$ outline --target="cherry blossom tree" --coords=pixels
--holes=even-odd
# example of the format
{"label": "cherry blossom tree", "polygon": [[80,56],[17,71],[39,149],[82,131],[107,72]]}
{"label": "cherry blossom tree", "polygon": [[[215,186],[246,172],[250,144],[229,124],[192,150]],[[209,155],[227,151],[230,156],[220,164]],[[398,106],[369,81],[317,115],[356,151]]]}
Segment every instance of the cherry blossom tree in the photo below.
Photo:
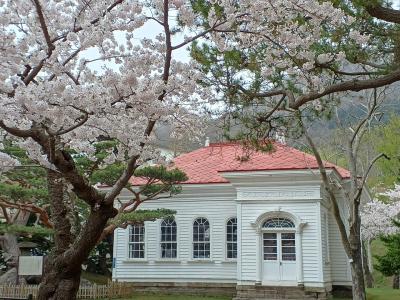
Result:
{"label": "cherry blossom tree", "polygon": [[[0,56],[0,128],[16,139],[20,146],[27,150],[30,157],[48,170],[48,184],[55,234],[54,254],[48,262],[38,299],[74,299],[79,284],[80,266],[100,237],[109,219],[116,215],[115,200],[140,165],[156,156],[153,131],[157,123],[168,123],[176,136],[187,128],[202,128],[192,116],[203,102],[215,96],[203,85],[197,85],[200,78],[194,63],[183,63],[173,58],[175,52],[195,42],[203,46],[214,43],[220,52],[237,54],[233,50],[238,49],[251,59],[244,60],[246,78],[264,79],[253,85],[247,80],[244,85],[237,81],[239,73],[230,81],[219,82],[227,92],[239,94],[255,99],[269,99],[263,105],[269,109],[260,119],[268,121],[277,108],[289,112],[314,102],[316,108],[322,106],[320,98],[338,92],[359,90],[387,85],[400,79],[400,71],[385,58],[373,55],[371,37],[360,32],[364,25],[356,22],[360,6],[354,6],[348,1],[335,6],[328,1],[306,0],[255,1],[203,0],[190,1],[178,0],[155,0],[151,1],[111,0],[100,1],[60,0],[0,0],[1,39]],[[125,167],[106,193],[99,192],[77,168],[75,162],[76,154],[84,154],[93,160],[97,141],[106,139],[115,140],[119,143],[102,161],[102,166],[121,161]],[[71,186],[73,192],[90,206],[91,212],[79,236],[72,237],[63,199],[64,180]],[[381,6],[379,1],[367,1],[364,8],[374,17],[396,23],[398,12]],[[141,38],[139,32],[149,23],[159,27],[159,33],[152,37]],[[9,167],[18,163],[13,158],[2,155],[3,164]],[[353,52],[362,53],[365,47],[369,56],[351,56]],[[213,57],[211,66],[219,64],[218,57]],[[257,66],[254,74],[248,73],[250,66]],[[207,36],[205,43],[199,40]]]}
{"label": "cherry blossom tree", "polygon": [[[368,203],[362,208],[361,213],[362,227],[361,227],[363,239],[365,240],[368,247],[367,251],[369,252],[369,245],[372,240],[381,237],[389,237],[399,233],[399,227],[394,223],[394,219],[398,221],[400,214],[400,186],[396,184],[394,188],[383,193],[381,195],[388,197],[388,201],[384,202],[378,199],[374,199],[372,202]],[[394,272],[390,275],[394,275],[393,282],[393,286],[398,288],[399,275]],[[369,260],[367,263],[372,267],[370,252],[368,253]]]}
{"label": "cherry blossom tree", "polygon": [[[182,1],[131,1],[127,0],[83,1],[1,0],[0,5],[1,31],[0,64],[2,68],[0,79],[0,128],[26,151],[31,159],[47,169],[47,177],[55,244],[52,254],[46,263],[38,299],[75,299],[80,280],[81,265],[100,238],[108,221],[119,213],[114,206],[116,198],[142,163],[159,156],[154,146],[153,130],[157,123],[168,124],[176,137],[187,129],[195,136],[200,120],[193,118],[193,113],[199,111],[198,103],[202,92],[197,90],[196,80],[198,76],[191,63],[184,63],[172,58],[175,52],[207,34],[225,22],[223,18],[204,30],[193,27],[194,16],[192,10]],[[117,141],[116,145],[103,158],[99,168],[119,161],[124,166],[108,191],[104,193],[96,189],[90,182],[86,173],[80,171],[76,165],[77,156],[84,154],[87,158],[95,160],[96,145],[103,140]],[[77,196],[89,205],[90,213],[78,237],[72,234],[67,205],[64,200],[65,181]],[[150,23],[158,27],[159,33],[152,37],[140,38],[140,29]],[[1,166],[9,168],[18,164],[15,158],[1,153]],[[138,197],[140,201],[131,201],[133,207],[143,201]]]}
{"label": "cherry blossom tree", "polygon": [[386,236],[394,234],[398,232],[398,229],[392,221],[400,215],[400,203],[399,186],[395,186],[394,189],[381,194],[388,197],[389,201],[384,202],[376,198],[375,198],[370,202],[363,205],[360,211],[361,219],[361,231],[363,243],[363,248],[364,266],[367,284],[368,282],[370,287],[372,287],[373,277],[372,279],[371,273],[373,269],[371,251],[371,243],[373,240],[382,236]]}
{"label": "cherry blossom tree", "polygon": [[398,227],[394,225],[392,221],[399,216],[400,212],[400,186],[396,184],[395,188],[381,194],[389,198],[389,202],[386,202],[376,199],[364,205],[361,211],[362,227],[362,235],[364,240],[372,240],[382,235],[390,235],[395,233],[398,231]]}

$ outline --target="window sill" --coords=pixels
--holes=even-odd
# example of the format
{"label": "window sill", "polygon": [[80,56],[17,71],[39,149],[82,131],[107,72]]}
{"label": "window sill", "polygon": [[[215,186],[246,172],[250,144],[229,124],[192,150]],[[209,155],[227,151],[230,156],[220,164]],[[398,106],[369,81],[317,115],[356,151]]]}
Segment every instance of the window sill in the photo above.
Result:
{"label": "window sill", "polygon": [[178,259],[159,259],[154,261],[157,263],[181,263],[182,261]]}
{"label": "window sill", "polygon": [[220,262],[222,263],[237,263],[237,259],[227,259],[222,261]]}
{"label": "window sill", "polygon": [[126,259],[121,262],[125,263],[146,263],[150,262],[146,259]]}
{"label": "window sill", "polygon": [[214,263],[215,261],[211,259],[191,259],[193,260],[189,260],[188,263]]}

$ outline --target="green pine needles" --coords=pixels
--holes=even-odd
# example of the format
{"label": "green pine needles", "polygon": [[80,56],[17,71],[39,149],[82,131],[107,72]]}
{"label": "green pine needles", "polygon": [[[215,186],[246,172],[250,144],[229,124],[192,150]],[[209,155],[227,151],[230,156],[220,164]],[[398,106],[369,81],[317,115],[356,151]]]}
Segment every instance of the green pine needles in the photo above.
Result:
{"label": "green pine needles", "polygon": [[393,221],[396,226],[399,227],[399,233],[392,235],[381,237],[381,239],[384,243],[387,249],[386,254],[382,256],[374,256],[377,260],[377,265],[376,263],[375,268],[386,276],[391,276],[400,274],[400,221]]}

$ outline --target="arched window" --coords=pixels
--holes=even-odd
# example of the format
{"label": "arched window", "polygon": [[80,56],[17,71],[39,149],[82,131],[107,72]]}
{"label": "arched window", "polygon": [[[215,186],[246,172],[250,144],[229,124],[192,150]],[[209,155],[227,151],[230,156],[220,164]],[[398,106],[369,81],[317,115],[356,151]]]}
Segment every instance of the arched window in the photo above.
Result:
{"label": "arched window", "polygon": [[142,259],[144,258],[145,252],[145,228],[144,224],[138,224],[130,226],[129,239],[129,258]]}
{"label": "arched window", "polygon": [[197,218],[193,224],[193,259],[203,259],[210,258],[210,228],[208,220],[205,218]]}
{"label": "arched window", "polygon": [[232,218],[227,221],[226,228],[226,255],[228,259],[236,259],[237,257],[237,218]]}
{"label": "arched window", "polygon": [[277,218],[272,218],[267,220],[264,222],[262,227],[265,228],[295,228],[295,224],[290,220],[286,218],[275,217]]}
{"label": "arched window", "polygon": [[172,218],[168,218],[161,221],[161,242],[160,244],[161,248],[161,258],[177,258],[177,225],[174,219]]}

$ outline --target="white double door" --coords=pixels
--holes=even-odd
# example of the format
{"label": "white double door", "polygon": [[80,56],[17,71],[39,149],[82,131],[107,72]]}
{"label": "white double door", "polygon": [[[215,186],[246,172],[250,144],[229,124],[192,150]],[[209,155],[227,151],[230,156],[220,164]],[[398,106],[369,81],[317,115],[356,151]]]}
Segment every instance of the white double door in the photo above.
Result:
{"label": "white double door", "polygon": [[263,232],[262,237],[262,248],[263,278],[263,282],[268,283],[282,284],[282,285],[296,282],[297,278],[296,253],[296,232]]}

